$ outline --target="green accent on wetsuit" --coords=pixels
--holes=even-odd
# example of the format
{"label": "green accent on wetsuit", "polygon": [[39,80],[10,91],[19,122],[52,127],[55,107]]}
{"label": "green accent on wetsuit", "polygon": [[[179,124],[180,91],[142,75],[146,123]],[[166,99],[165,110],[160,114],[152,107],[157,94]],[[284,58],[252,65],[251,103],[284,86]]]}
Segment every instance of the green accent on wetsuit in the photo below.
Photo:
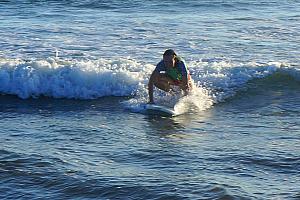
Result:
{"label": "green accent on wetsuit", "polygon": [[176,67],[171,67],[173,68],[169,68],[166,72],[167,76],[169,76],[171,79],[179,81],[182,81],[182,75]]}

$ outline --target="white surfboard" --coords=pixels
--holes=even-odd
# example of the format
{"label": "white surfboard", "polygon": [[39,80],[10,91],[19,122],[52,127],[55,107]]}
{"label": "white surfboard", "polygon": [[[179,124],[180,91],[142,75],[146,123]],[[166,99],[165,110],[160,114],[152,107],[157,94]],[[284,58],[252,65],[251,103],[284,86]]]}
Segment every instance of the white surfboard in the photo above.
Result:
{"label": "white surfboard", "polygon": [[152,113],[157,114],[161,114],[171,116],[175,116],[177,115],[174,109],[172,108],[161,105],[153,104],[145,104],[144,106],[145,110],[146,110]]}

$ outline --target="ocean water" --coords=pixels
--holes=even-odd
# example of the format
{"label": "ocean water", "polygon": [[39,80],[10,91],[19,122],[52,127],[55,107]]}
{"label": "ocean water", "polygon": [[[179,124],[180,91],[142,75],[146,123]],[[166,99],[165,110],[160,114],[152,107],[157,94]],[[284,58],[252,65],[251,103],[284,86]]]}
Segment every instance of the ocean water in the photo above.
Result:
{"label": "ocean water", "polygon": [[[0,188],[0,199],[277,199],[300,199],[300,58],[300,0],[275,0],[259,1],[255,0],[209,1],[184,0],[180,1],[158,0],[148,1],[134,0],[120,1],[68,0],[10,1],[0,1]],[[147,85],[150,74],[162,57],[162,52],[171,47],[185,59],[194,81],[194,91],[186,97],[174,96],[155,90],[155,102],[174,107],[180,115],[173,117],[150,114],[144,111],[142,105],[148,101]]]}

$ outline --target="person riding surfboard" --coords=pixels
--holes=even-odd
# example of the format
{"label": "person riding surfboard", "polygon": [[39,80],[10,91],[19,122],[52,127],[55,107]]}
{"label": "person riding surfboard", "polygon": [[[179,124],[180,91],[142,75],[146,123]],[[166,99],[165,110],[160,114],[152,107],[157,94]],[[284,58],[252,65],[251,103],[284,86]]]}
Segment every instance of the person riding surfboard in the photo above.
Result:
{"label": "person riding surfboard", "polygon": [[152,73],[150,77],[148,85],[149,101],[150,104],[153,104],[154,102],[153,92],[154,86],[166,92],[168,92],[173,93],[174,91],[172,87],[173,86],[179,86],[180,89],[183,90],[185,95],[192,89],[192,85],[191,78],[190,74],[184,61],[178,56],[177,55],[174,50],[170,49],[169,49],[165,51],[163,55],[163,59],[158,63],[155,69]]}

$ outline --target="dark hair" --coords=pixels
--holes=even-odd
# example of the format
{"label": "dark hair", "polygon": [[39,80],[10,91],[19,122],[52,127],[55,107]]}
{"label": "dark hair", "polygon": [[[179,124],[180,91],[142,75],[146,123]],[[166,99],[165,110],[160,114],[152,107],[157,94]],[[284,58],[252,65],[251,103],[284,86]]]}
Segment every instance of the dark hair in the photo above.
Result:
{"label": "dark hair", "polygon": [[169,49],[165,51],[163,55],[164,56],[168,56],[173,55],[177,56],[177,55],[173,49]]}

